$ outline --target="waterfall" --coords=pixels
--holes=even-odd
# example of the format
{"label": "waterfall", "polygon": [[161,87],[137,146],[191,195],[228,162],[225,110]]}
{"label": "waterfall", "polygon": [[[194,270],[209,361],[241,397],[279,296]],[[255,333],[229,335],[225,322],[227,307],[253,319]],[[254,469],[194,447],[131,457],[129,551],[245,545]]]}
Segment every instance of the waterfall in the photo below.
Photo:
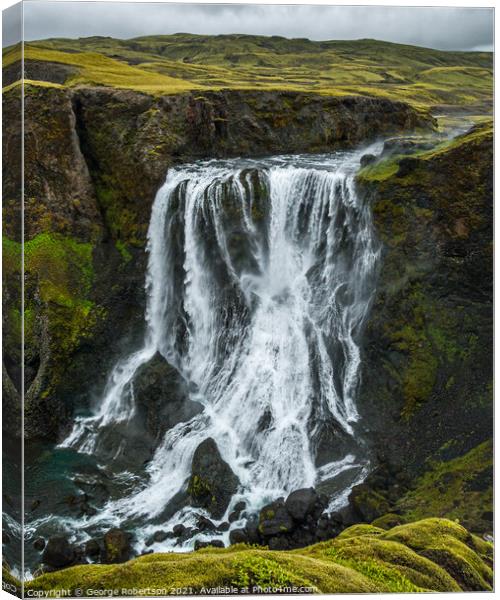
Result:
{"label": "waterfall", "polygon": [[[141,517],[146,521],[158,516],[188,481],[193,453],[201,442],[211,436],[241,483],[237,496],[258,509],[263,503],[298,488],[313,486],[351,470],[353,474],[342,492],[332,498],[331,508],[345,502],[349,489],[366,473],[366,460],[355,429],[359,418],[356,401],[360,372],[359,336],[373,297],[379,254],[369,207],[356,193],[354,179],[360,152],[318,156],[286,156],[257,160],[208,161],[171,169],[154,202],[148,234],[146,333],[143,347],[118,363],[112,372],[102,400],[92,416],[78,418],[63,446],[98,455],[107,431],[121,423],[127,425],[135,416],[133,381],[138,369],[159,352],[189,383],[190,396],[204,407],[201,413],[167,431],[147,467],[146,481],[127,497],[110,502],[96,519]],[[319,457],[326,431],[336,432],[328,440],[326,458]],[[188,522],[193,509],[185,506],[175,519]]]}

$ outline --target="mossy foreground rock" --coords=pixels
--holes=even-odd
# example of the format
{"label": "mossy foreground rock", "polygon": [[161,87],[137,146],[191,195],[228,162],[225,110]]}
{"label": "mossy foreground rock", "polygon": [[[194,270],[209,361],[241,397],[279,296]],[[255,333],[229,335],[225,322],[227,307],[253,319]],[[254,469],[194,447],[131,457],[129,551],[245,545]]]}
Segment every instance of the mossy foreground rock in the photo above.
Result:
{"label": "mossy foreground rock", "polygon": [[471,534],[459,524],[443,519],[427,519],[415,523],[395,527],[387,531],[374,526],[358,525],[346,530],[337,538],[302,549],[288,552],[254,548],[241,544],[225,549],[208,548],[192,553],[153,554],[141,557],[119,566],[105,565],[83,565],[44,575],[28,583],[27,590],[55,591],[64,589],[72,592],[105,589],[122,596],[124,591],[133,589],[135,595],[158,595],[158,589],[169,595],[176,589],[183,588],[194,594],[207,594],[219,587],[232,588],[234,594],[246,587],[250,593],[270,593],[278,591],[298,591],[313,593],[455,591],[492,590],[492,545]]}
{"label": "mossy foreground rock", "polygon": [[222,518],[228,507],[232,496],[236,493],[238,486],[238,479],[231,469],[227,462],[223,459],[215,442],[212,438],[208,438],[199,445],[194,454],[192,462],[192,474],[188,486],[192,506],[204,508],[209,512],[211,516],[218,519]]}

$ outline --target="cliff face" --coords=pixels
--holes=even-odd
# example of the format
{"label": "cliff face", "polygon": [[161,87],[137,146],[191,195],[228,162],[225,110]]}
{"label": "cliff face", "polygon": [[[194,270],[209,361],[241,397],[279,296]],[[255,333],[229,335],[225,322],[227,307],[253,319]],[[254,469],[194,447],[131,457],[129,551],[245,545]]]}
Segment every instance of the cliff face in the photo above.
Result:
{"label": "cliff face", "polygon": [[[86,402],[93,391],[99,393],[112,364],[142,336],[143,284],[145,265],[144,245],[151,205],[170,165],[206,157],[330,151],[339,147],[349,147],[382,136],[416,128],[431,128],[434,120],[403,103],[363,97],[331,97],[291,92],[227,91],[183,94],[156,98],[136,92],[104,88],[62,88],[25,86],[25,171],[26,399],[26,436],[56,438],[64,431],[74,407]],[[20,219],[17,207],[5,204],[6,235],[11,239]],[[15,188],[18,172],[6,170],[5,189]],[[7,117],[14,89],[4,94],[4,113]],[[6,119],[5,140],[19,135]],[[18,274],[17,262],[12,259],[7,276]],[[20,249],[10,243],[6,253],[12,257]]]}
{"label": "cliff face", "polygon": [[378,291],[365,336],[364,378],[361,396],[362,407],[383,461],[399,465],[413,481],[409,489],[388,486],[388,478],[375,476],[371,482],[373,490],[363,489],[364,501],[381,493],[388,502],[377,496],[384,511],[392,510],[420,518],[425,512],[459,519],[475,531],[492,528],[491,500],[492,374],[492,327],[493,151],[491,125],[479,127],[434,150],[413,156],[392,158],[361,170],[359,183],[372,200],[375,224],[384,244],[384,255]]}

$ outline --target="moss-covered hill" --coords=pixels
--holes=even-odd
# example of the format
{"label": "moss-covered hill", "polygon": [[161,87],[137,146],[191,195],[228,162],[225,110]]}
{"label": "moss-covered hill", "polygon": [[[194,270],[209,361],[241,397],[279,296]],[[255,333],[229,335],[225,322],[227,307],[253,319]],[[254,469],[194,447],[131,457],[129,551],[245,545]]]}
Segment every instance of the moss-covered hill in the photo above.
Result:
{"label": "moss-covered hill", "polygon": [[[194,90],[242,89],[304,91],[338,96],[356,94],[403,100],[420,107],[441,105],[474,106],[476,110],[491,109],[492,85],[492,54],[485,52],[448,52],[372,40],[314,42],[304,39],[242,35],[204,36],[185,34],[121,40],[101,37],[77,39],[55,39],[31,42],[26,45],[25,58],[26,78],[40,85],[64,86],[91,85],[105,85],[157,94],[171,94]],[[15,65],[19,58],[18,52],[14,49],[4,54],[4,66],[11,66],[12,74],[4,80],[9,85],[17,78]]]}
{"label": "moss-covered hill", "polygon": [[[320,593],[365,592],[475,591],[492,589],[492,546],[454,522],[438,519],[429,519],[386,530],[369,525],[358,525],[345,530],[335,539],[295,551],[270,551],[266,549],[239,545],[224,549],[208,548],[187,554],[176,553],[147,555],[119,565],[82,565],[41,576],[27,583],[26,591],[70,590],[73,595],[77,589],[86,596],[85,590],[114,590],[114,595],[123,595],[123,590],[135,590],[134,595],[166,595],[182,589],[186,594],[207,593],[211,589],[230,586],[239,590],[246,588],[251,592],[291,591],[294,586],[306,592]],[[159,594],[153,590],[167,590]]]}

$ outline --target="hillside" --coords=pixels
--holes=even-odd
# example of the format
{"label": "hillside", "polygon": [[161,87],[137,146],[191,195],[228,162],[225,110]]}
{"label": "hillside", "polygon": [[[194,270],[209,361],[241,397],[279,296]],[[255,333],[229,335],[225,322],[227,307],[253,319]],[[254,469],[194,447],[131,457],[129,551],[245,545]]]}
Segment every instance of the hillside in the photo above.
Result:
{"label": "hillside", "polygon": [[[240,544],[224,550],[211,547],[192,553],[153,554],[141,557],[121,565],[82,565],[43,575],[26,584],[28,595],[32,590],[52,592],[70,590],[72,596],[82,595],[82,590],[111,590],[110,595],[132,594],[141,596],[175,594],[174,590],[183,590],[183,594],[217,593],[217,589],[230,588],[232,593],[300,592],[313,593],[353,593],[447,591],[484,591],[492,589],[492,546],[451,521],[436,519],[429,519],[385,530],[369,525],[357,525],[346,530],[335,539],[291,552],[270,551]],[[166,590],[156,594],[153,590]]]}
{"label": "hillside", "polygon": [[[240,35],[203,36],[189,34],[166,35],[123,40],[101,37],[77,39],[53,39],[27,43],[25,53],[27,79],[59,86],[104,85],[156,94],[168,94],[194,90],[240,89],[305,91],[329,95],[365,95],[406,101],[418,107],[467,107],[481,113],[491,111],[492,84],[492,54],[485,52],[448,52],[372,40],[318,42],[302,39]],[[14,48],[4,53],[4,68],[13,65],[20,57]],[[7,77],[7,84],[14,82]]]}

